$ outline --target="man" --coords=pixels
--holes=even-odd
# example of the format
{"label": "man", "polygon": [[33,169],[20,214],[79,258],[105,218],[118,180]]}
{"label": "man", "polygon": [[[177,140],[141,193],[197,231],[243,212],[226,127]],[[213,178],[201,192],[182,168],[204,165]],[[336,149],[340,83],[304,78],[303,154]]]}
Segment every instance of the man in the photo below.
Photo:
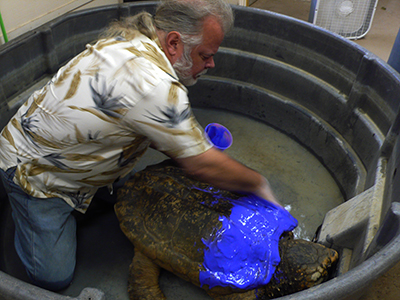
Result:
{"label": "man", "polygon": [[76,220],[70,213],[74,210],[85,212],[98,188],[104,186],[111,186],[114,181],[130,172],[135,163],[150,145],[163,152],[178,162],[188,174],[223,189],[253,193],[279,205],[265,178],[212,147],[204,137],[203,131],[192,115],[185,86],[194,84],[207,69],[215,67],[213,59],[226,32],[232,27],[233,19],[231,8],[222,0],[163,0],[159,4],[154,18],[147,13],[141,13],[111,26],[105,37],[74,58],[60,70],[45,87],[31,96],[3,130],[0,139],[0,171],[9,196],[16,228],[15,245],[17,252],[34,284],[50,290],[64,289],[71,281],[75,267],[76,245]]}

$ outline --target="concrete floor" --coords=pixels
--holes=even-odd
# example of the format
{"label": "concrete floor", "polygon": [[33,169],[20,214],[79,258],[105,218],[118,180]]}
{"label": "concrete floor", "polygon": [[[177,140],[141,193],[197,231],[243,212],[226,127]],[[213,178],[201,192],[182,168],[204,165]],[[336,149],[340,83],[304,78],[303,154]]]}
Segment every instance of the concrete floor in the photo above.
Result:
{"label": "concrete floor", "polygon": [[[365,48],[387,62],[390,55],[395,40],[400,27],[400,0],[379,0],[377,5],[375,14],[370,31],[361,39],[351,41]],[[360,300],[396,300],[400,299],[400,263],[392,267],[392,269],[375,281],[365,295],[360,298]],[[304,21],[308,21],[311,3],[311,0],[258,0],[254,2],[250,1],[250,6],[256,8],[264,9],[290,16]]]}

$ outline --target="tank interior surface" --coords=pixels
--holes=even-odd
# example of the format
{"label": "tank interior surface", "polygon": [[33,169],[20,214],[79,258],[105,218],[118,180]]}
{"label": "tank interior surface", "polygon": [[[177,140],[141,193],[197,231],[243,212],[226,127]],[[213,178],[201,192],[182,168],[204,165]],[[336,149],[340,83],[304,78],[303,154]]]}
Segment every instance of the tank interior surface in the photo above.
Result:
{"label": "tank interior surface", "polygon": [[[400,2],[396,0],[379,0],[376,9],[372,24],[369,32],[364,38],[350,41],[365,48],[387,62],[392,51],[394,43],[400,27]],[[389,300],[395,300],[400,299],[400,263],[394,263],[390,270],[382,275],[371,284],[360,300],[376,300],[380,299]],[[305,21],[309,21],[310,7],[311,0],[258,0],[253,2],[250,7],[268,10]]]}
{"label": "tank interior surface", "polygon": [[[297,237],[311,239],[321,224],[317,237],[318,241],[339,251],[341,257],[335,277],[315,288],[280,298],[285,299],[358,299],[372,282],[400,260],[399,218],[400,208],[396,201],[400,185],[396,170],[399,163],[398,134],[400,127],[399,107],[400,77],[383,60],[361,47],[311,24],[282,15],[258,9],[235,7],[236,20],[234,29],[225,39],[215,59],[218,65],[188,90],[195,115],[203,126],[215,121],[224,125],[233,133],[233,146],[226,151],[232,156],[266,175],[284,205],[299,221],[300,225],[295,233]],[[133,247],[120,231],[112,207],[112,200],[101,190],[86,216],[79,216],[77,269],[73,284],[59,295],[30,286],[12,246],[12,222],[4,190],[0,195],[1,228],[0,293],[7,299],[65,299],[69,296],[81,299],[127,299],[127,285],[128,267],[133,256]],[[138,2],[83,11],[59,18],[19,38],[0,48],[0,115],[0,128],[2,128],[32,91],[43,85],[65,62],[84,49],[85,44],[94,40],[100,32],[112,19],[134,14],[144,9],[153,12],[155,2]],[[165,271],[161,277],[161,286],[168,299],[210,299],[203,291]],[[150,150],[135,169],[139,171],[147,165],[163,160],[165,156]]]}

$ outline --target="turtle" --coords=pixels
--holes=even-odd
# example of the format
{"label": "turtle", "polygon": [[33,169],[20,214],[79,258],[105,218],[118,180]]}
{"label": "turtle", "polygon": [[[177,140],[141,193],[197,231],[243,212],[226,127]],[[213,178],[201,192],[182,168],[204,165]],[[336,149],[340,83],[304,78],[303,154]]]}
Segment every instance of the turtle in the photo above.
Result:
{"label": "turtle", "polygon": [[205,254],[209,245],[207,241],[213,240],[222,227],[222,217],[230,218],[235,201],[240,201],[243,194],[218,189],[206,183],[198,181],[186,175],[182,169],[169,159],[158,164],[150,166],[138,172],[117,191],[117,201],[114,207],[121,229],[134,246],[134,258],[129,268],[128,291],[130,299],[166,299],[159,286],[159,276],[162,268],[191,283],[204,289],[212,299],[227,300],[272,299],[297,292],[319,284],[330,278],[338,258],[338,252],[315,242],[299,239],[295,239],[292,231],[283,232],[278,241],[280,262],[276,267],[268,282],[260,286],[242,287],[230,284],[204,284],[200,278],[205,269]]}

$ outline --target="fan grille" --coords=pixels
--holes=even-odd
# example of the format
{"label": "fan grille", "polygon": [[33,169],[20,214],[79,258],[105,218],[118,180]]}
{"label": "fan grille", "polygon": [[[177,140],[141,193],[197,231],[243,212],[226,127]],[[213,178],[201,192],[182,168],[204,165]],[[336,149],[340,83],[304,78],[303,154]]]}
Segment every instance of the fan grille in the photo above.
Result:
{"label": "fan grille", "polygon": [[363,37],[370,29],[378,0],[320,0],[317,4],[315,10],[313,23],[345,37],[354,39]]}

